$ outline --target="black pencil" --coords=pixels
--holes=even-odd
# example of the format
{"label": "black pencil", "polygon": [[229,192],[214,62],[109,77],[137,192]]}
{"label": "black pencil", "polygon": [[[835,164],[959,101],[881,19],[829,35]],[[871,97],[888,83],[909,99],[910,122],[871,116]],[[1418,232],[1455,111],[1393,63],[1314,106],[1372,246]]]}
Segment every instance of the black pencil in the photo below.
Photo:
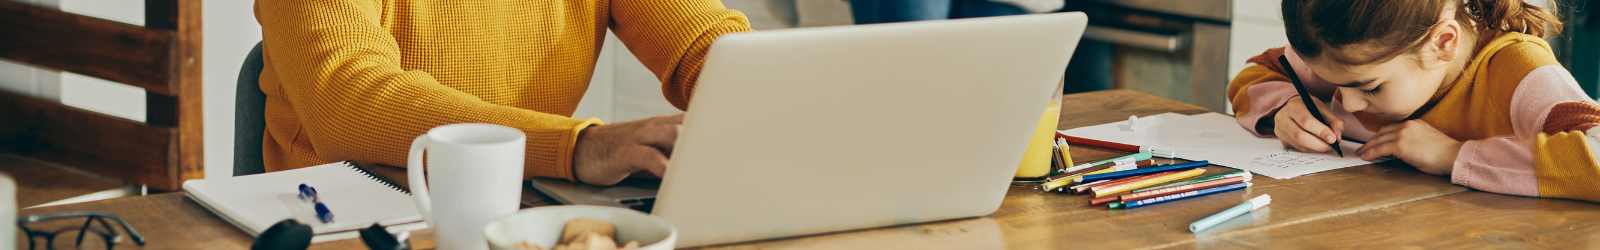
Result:
{"label": "black pencil", "polygon": [[[1328,120],[1320,111],[1317,107],[1314,97],[1310,94],[1308,89],[1303,84],[1296,74],[1289,61],[1285,55],[1280,55],[1278,60],[1284,70],[1284,74],[1289,78],[1291,83],[1300,96],[1302,101],[1306,108],[1312,115],[1316,119],[1323,124],[1330,125],[1329,127],[1331,130],[1331,124]],[[1339,145],[1340,141],[1336,138],[1335,142],[1329,145],[1339,157],[1343,157],[1342,151]]]}

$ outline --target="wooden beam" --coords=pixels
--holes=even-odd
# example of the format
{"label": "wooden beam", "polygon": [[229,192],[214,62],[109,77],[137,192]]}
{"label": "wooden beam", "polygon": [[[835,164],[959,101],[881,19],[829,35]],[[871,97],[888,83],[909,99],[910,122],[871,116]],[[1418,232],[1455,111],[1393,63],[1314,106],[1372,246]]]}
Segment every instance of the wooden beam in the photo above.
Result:
{"label": "wooden beam", "polygon": [[[175,113],[170,121],[175,122],[178,130],[178,163],[177,168],[172,169],[180,180],[203,178],[203,107],[202,76],[202,0],[146,0],[146,26],[151,28],[174,31],[176,46],[171,52],[176,64],[169,70],[179,94],[169,103],[176,105]],[[146,100],[161,101],[165,98],[158,97]]]}
{"label": "wooden beam", "polygon": [[174,31],[149,29],[133,25],[60,11],[7,0],[0,2],[0,57],[34,65],[88,75],[140,87],[150,92],[175,96],[180,90],[175,81],[174,68],[182,66],[172,52],[179,42]]}
{"label": "wooden beam", "polygon": [[7,122],[0,122],[0,148],[25,156],[76,167],[94,173],[144,184],[159,190],[179,190],[181,181],[180,176],[173,174],[177,161],[177,128],[149,126],[139,122],[105,115],[86,110],[66,106],[54,101],[35,98],[7,92],[0,92],[0,119]]}

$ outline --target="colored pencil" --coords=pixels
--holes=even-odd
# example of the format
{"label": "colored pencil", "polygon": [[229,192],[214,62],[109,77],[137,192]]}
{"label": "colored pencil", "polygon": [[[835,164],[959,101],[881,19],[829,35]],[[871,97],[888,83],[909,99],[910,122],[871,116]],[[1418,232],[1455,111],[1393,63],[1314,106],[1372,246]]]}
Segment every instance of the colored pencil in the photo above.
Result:
{"label": "colored pencil", "polygon": [[1082,173],[1074,174],[1067,176],[1074,183],[1085,183],[1081,181],[1081,177],[1089,175],[1100,174],[1137,169],[1140,167],[1136,165],[1121,164],[1093,171],[1086,172]]}
{"label": "colored pencil", "polygon": [[1058,137],[1061,137],[1071,144],[1101,148],[1129,152],[1139,152],[1141,151],[1139,146],[1107,141],[1093,139],[1067,135],[1058,131]]}
{"label": "colored pencil", "polygon": [[1119,197],[1115,196],[1108,196],[1104,197],[1097,197],[1090,199],[1090,206],[1100,205],[1108,203],[1115,202],[1119,201]]}
{"label": "colored pencil", "polygon": [[1085,191],[1089,187],[1109,183],[1113,180],[1102,180],[1096,182],[1088,183],[1070,187],[1067,189],[1071,189],[1073,193],[1081,193]]}
{"label": "colored pencil", "polygon": [[[1115,195],[1100,197],[1095,197],[1090,200],[1090,205],[1099,205],[1112,202],[1124,202],[1145,199],[1152,197],[1195,190],[1247,181],[1249,180],[1249,174],[1246,172],[1236,170],[1228,173],[1200,176],[1192,179],[1151,187],[1137,189],[1120,196]],[[1106,186],[1108,181],[1103,180],[1092,184],[1094,186]],[[1125,199],[1124,197],[1133,195],[1144,196],[1142,197],[1130,197],[1131,199]],[[1155,193],[1151,190],[1165,189]],[[1182,188],[1173,189],[1172,187],[1185,186]]]}
{"label": "colored pencil", "polygon": [[1125,202],[1135,201],[1179,193],[1203,189],[1240,183],[1248,181],[1245,177],[1229,177],[1227,178],[1219,179],[1203,182],[1170,187],[1140,192],[1133,192],[1119,196],[1119,200]]}
{"label": "colored pencil", "polygon": [[1101,197],[1114,196],[1118,194],[1130,191],[1134,189],[1153,186],[1188,178],[1198,176],[1204,173],[1206,169],[1200,169],[1191,169],[1179,172],[1173,172],[1157,177],[1122,184],[1101,186],[1090,188],[1096,197]]}
{"label": "colored pencil", "polygon": [[1099,171],[1117,166],[1113,165],[1107,164],[1109,165],[1100,165],[1074,171],[1068,172],[1058,171],[1059,174],[1064,175],[1082,175],[1093,172]]}
{"label": "colored pencil", "polygon": [[1041,184],[1041,190],[1048,191],[1058,191],[1066,187],[1071,184],[1075,176],[1062,176],[1064,177],[1048,178]]}
{"label": "colored pencil", "polygon": [[[1065,161],[1060,153],[1061,149],[1058,145],[1057,147],[1053,147],[1051,154],[1052,155],[1051,168],[1053,170],[1061,169],[1065,166],[1069,165]],[[1048,176],[1049,171],[1045,172]]]}
{"label": "colored pencil", "polygon": [[1109,159],[1076,165],[1065,169],[1061,169],[1058,173],[1072,173],[1102,165],[1115,165],[1124,162],[1131,162],[1135,163],[1139,161],[1148,160],[1153,156],[1150,152],[1139,152]]}
{"label": "colored pencil", "polygon": [[1124,183],[1157,177],[1156,175],[1147,175],[1143,176],[1134,176],[1122,179],[1108,180],[1101,180],[1085,183],[1070,187],[1075,193],[1080,193],[1084,192],[1090,188],[1103,185],[1111,185]]}
{"label": "colored pencil", "polygon": [[1133,193],[1143,192],[1152,190],[1198,183],[1207,182],[1220,179],[1232,177],[1243,177],[1245,181],[1251,180],[1251,176],[1248,172],[1237,170],[1218,174],[1205,175],[1190,179],[1161,185],[1133,190]]}
{"label": "colored pencil", "polygon": [[1165,173],[1160,173],[1147,175],[1135,176],[1113,180],[1101,180],[1089,183],[1071,187],[1076,193],[1083,193],[1092,190],[1093,188],[1106,186],[1119,185],[1148,179],[1161,177],[1167,175],[1176,173],[1178,172],[1167,172]]}
{"label": "colored pencil", "polygon": [[[1108,172],[1128,170],[1153,166],[1157,165],[1154,160],[1143,160],[1131,165],[1125,164],[1116,165],[1110,164],[1096,166],[1089,168],[1071,172],[1058,173],[1062,175],[1070,175],[1075,177],[1081,177],[1082,175],[1106,173]],[[1103,171],[1111,168],[1119,168],[1109,171]]]}
{"label": "colored pencil", "polygon": [[1061,138],[1057,138],[1057,147],[1059,155],[1063,160],[1062,167],[1063,168],[1074,165],[1073,161],[1070,154],[1070,146],[1067,141]]}
{"label": "colored pencil", "polygon": [[1058,139],[1055,143],[1052,148],[1052,170],[1058,170],[1067,167],[1071,166],[1073,164],[1068,163],[1064,157],[1062,145],[1062,142]]}
{"label": "colored pencil", "polygon": [[1151,205],[1209,195],[1213,194],[1245,189],[1251,185],[1251,183],[1246,182],[1223,186],[1163,196],[1130,202],[1125,202],[1111,203],[1111,208],[1131,209]]}
{"label": "colored pencil", "polygon": [[1184,170],[1204,167],[1209,165],[1209,161],[1197,161],[1150,167],[1148,168],[1141,168],[1130,170],[1099,174],[1087,175],[1083,176],[1081,182],[1090,182],[1098,180],[1123,178],[1131,176],[1145,175],[1155,173],[1173,171]]}

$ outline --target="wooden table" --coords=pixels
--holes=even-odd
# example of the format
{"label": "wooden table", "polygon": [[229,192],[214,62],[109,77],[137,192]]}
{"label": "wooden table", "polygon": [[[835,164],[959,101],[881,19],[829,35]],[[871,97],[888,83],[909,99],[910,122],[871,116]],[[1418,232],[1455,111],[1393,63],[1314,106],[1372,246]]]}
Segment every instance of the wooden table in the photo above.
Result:
{"label": "wooden table", "polygon": [[[1524,198],[1471,191],[1449,183],[1446,177],[1426,175],[1400,164],[1357,166],[1283,181],[1259,176],[1247,191],[1228,193],[1133,210],[1113,210],[1088,206],[1085,196],[1045,193],[1025,188],[1011,188],[1000,209],[993,216],[719,246],[713,248],[742,249],[766,248],[929,249],[1049,249],[1072,248],[1115,249],[1138,248],[1352,248],[1408,246],[1459,248],[1549,248],[1590,249],[1600,247],[1600,204],[1563,200]],[[118,213],[148,235],[151,248],[247,249],[250,238],[179,194],[164,194],[24,210],[23,214],[81,210],[97,210]],[[1121,120],[1130,115],[1149,115],[1167,112],[1192,113],[1206,112],[1200,107],[1130,91],[1107,91],[1066,96],[1060,128],[1070,128]],[[1272,194],[1275,203],[1265,209],[1199,234],[1190,234],[1186,228],[1190,222],[1259,194]],[[1089,160],[1113,156],[1114,152],[1074,146],[1074,158]],[[316,249],[362,249],[361,242],[351,240],[315,245]],[[432,245],[430,232],[420,231],[413,243],[426,248]],[[525,193],[525,205],[549,204],[545,197]]]}
{"label": "wooden table", "polygon": [[18,208],[24,208],[96,192],[119,188],[128,185],[123,181],[105,177],[59,164],[11,154],[0,153],[0,172],[8,174],[16,181],[18,194],[17,198]]}

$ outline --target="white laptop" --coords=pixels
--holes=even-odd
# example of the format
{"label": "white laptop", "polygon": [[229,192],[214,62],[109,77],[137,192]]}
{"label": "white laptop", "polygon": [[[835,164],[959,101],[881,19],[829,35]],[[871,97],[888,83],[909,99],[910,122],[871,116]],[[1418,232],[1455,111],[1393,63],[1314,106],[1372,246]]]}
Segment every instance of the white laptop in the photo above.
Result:
{"label": "white laptop", "polygon": [[[660,184],[652,213],[671,222],[680,230],[679,246],[690,247],[990,215],[999,207],[1028,141],[1050,98],[1056,94],[1068,61],[1088,21],[1083,13],[1051,14],[769,31],[724,35],[710,49],[664,179]],[[543,179],[532,185],[564,202],[596,204],[637,198],[579,198],[576,194],[597,192],[555,187]]]}

